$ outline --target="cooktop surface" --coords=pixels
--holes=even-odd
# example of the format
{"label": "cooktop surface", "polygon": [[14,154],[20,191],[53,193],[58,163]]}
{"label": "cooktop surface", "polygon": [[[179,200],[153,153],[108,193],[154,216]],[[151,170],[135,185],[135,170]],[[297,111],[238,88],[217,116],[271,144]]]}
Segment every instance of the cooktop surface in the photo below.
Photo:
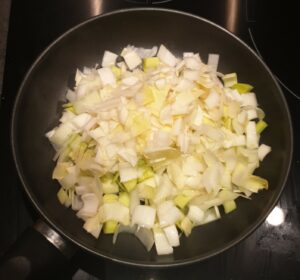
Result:
{"label": "cooktop surface", "polygon": [[297,18],[294,13],[297,9],[293,1],[283,1],[233,0],[212,0],[208,1],[196,0],[185,1],[181,0],[122,0],[63,0],[42,1],[34,0],[20,1],[12,0],[7,47],[0,116],[1,127],[0,148],[0,163],[2,175],[2,181],[0,189],[0,255],[6,250],[28,226],[33,224],[38,215],[29,202],[23,191],[15,170],[11,154],[9,136],[10,117],[12,106],[22,79],[34,60],[47,45],[69,28],[91,17],[117,9],[135,7],[162,7],[190,12],[210,20],[224,27],[242,39],[262,57],[278,79],[289,105],[294,127],[295,147],[291,171],[283,193],[277,205],[263,224],[245,240],[225,252],[203,262],[172,269],[143,269],[125,266],[109,262],[102,262],[95,257],[83,252],[78,252],[70,261],[63,272],[59,271],[57,279],[158,279],[189,279],[260,280],[264,279],[293,280],[300,279],[300,150],[297,144],[300,140],[300,125],[297,121],[300,116],[300,93],[298,83],[298,74],[296,70],[299,53],[296,42],[297,28]]}

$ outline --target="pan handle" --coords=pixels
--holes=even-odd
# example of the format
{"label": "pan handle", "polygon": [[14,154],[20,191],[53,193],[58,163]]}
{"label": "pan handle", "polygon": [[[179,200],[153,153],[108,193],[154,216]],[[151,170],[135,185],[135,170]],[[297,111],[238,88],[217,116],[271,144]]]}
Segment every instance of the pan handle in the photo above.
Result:
{"label": "pan handle", "polygon": [[57,279],[57,272],[62,271],[66,263],[76,252],[76,248],[69,242],[65,240],[54,230],[41,220],[39,220],[30,228],[26,229],[24,233],[20,236],[18,240],[0,260],[0,279],[13,279],[17,280],[30,279]]}

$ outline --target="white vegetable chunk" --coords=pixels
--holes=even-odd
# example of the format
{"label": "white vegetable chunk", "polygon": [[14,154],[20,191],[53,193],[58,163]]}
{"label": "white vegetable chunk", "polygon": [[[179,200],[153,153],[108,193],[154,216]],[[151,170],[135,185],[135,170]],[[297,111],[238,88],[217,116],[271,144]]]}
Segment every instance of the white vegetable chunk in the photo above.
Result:
{"label": "white vegetable chunk", "polygon": [[122,165],[120,162],[119,166],[120,180],[122,182],[126,182],[131,180],[134,179],[138,178],[138,169],[135,167],[131,166],[131,164],[122,163]]}
{"label": "white vegetable chunk", "polygon": [[165,201],[158,205],[157,210],[157,214],[160,226],[163,227],[171,225],[176,223],[178,219],[182,218],[183,215],[177,207],[175,206],[173,201]]}
{"label": "white vegetable chunk", "polygon": [[76,116],[72,119],[72,122],[77,128],[82,129],[83,129],[92,118],[91,115],[90,115],[86,113],[81,113],[83,114],[80,114]]}
{"label": "white vegetable chunk", "polygon": [[258,157],[260,161],[263,161],[267,154],[268,155],[271,151],[271,147],[267,145],[263,144],[261,144],[258,149]]}
{"label": "white vegetable chunk", "polygon": [[178,60],[177,59],[164,45],[160,45],[160,47],[158,51],[157,56],[161,61],[170,66],[173,67],[175,66]]}
{"label": "white vegetable chunk", "polygon": [[171,245],[170,245],[164,232],[160,231],[154,231],[154,237],[156,250],[158,255],[164,255],[171,254],[173,253],[173,249]]}
{"label": "white vegetable chunk", "polygon": [[117,57],[118,57],[118,55],[114,53],[109,51],[105,51],[102,59],[102,67],[106,67],[110,66],[115,65]]}
{"label": "white vegetable chunk", "polygon": [[99,218],[97,214],[96,216],[89,218],[86,220],[83,226],[84,229],[91,234],[96,238],[98,238],[100,234],[102,228],[102,224],[100,224]]}
{"label": "white vegetable chunk", "polygon": [[116,79],[114,74],[110,68],[106,67],[105,68],[101,68],[97,70],[99,74],[101,81],[102,81],[103,85],[114,85],[116,83]]}
{"label": "white vegetable chunk", "polygon": [[217,71],[219,60],[219,55],[217,54],[209,54],[208,58],[208,62],[207,64],[211,66],[214,71]]}
{"label": "white vegetable chunk", "polygon": [[255,108],[257,107],[257,102],[256,95],[253,93],[247,93],[240,95],[240,97],[242,102],[242,106],[249,106]]}
{"label": "white vegetable chunk", "polygon": [[220,101],[220,99],[219,94],[215,91],[213,89],[205,100],[205,103],[208,108],[211,109],[218,106]]}
{"label": "white vegetable chunk", "polygon": [[164,228],[163,229],[169,243],[172,247],[176,247],[180,245],[179,236],[178,231],[175,225],[174,224]]}
{"label": "white vegetable chunk", "polygon": [[118,202],[113,202],[111,203],[104,203],[99,209],[99,218],[101,223],[103,223],[107,221],[112,220],[122,223],[124,225],[129,225],[130,221],[129,210],[129,208]]}
{"label": "white vegetable chunk", "polygon": [[90,217],[94,216],[97,212],[99,204],[99,201],[97,197],[94,193],[86,193],[88,194],[83,194],[81,197],[82,203],[83,201],[83,206],[77,214],[80,217]]}
{"label": "white vegetable chunk", "polygon": [[247,148],[253,149],[251,148],[257,148],[258,146],[258,138],[256,130],[256,125],[254,121],[249,121],[246,127],[246,140]]}
{"label": "white vegetable chunk", "polygon": [[126,52],[122,55],[129,69],[132,70],[142,63],[142,61],[140,57],[135,51],[131,50],[130,50]]}
{"label": "white vegetable chunk", "polygon": [[199,207],[195,205],[190,205],[189,208],[188,215],[187,215],[190,220],[194,223],[196,224],[200,224],[203,221],[204,217],[204,211]]}
{"label": "white vegetable chunk", "polygon": [[147,228],[151,228],[154,226],[156,211],[156,209],[152,207],[144,205],[139,205],[135,207],[135,208],[132,215],[132,223]]}

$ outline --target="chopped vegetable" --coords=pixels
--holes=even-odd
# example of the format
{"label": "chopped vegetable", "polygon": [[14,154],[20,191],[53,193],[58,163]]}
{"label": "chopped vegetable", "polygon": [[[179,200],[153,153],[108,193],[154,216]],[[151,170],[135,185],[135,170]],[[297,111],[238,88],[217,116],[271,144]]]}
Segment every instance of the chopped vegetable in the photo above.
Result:
{"label": "chopped vegetable", "polygon": [[[97,239],[100,234],[113,234],[113,243],[115,243],[120,232],[133,233],[142,243],[149,252],[154,244],[158,255],[172,254],[173,248],[180,245],[180,235],[189,236],[194,228],[221,218],[219,207],[223,207],[226,214],[238,208],[237,197],[249,197],[254,193],[268,188],[268,181],[254,174],[272,147],[260,142],[263,130],[267,127],[263,110],[258,107],[256,96],[251,85],[244,83],[238,83],[237,73],[222,74],[217,70],[222,58],[217,54],[209,54],[207,64],[203,63],[198,53],[185,52],[182,57],[177,57],[163,45],[149,49],[138,48],[129,45],[122,50],[121,54],[105,51],[101,62],[102,67],[85,68],[76,71],[75,88],[66,92],[67,103],[62,106],[64,110],[58,125],[46,134],[56,152],[54,159],[58,161],[51,176],[62,186],[57,192],[58,202],[67,207],[71,207],[84,222],[83,228]],[[123,57],[124,61],[118,62],[118,57]]]}
{"label": "chopped vegetable", "polygon": [[232,87],[237,84],[237,74],[235,73],[229,73],[231,74],[227,74],[222,77],[223,83],[224,81],[224,86],[227,87]]}
{"label": "chopped vegetable", "polygon": [[233,200],[229,200],[231,201],[227,201],[223,203],[224,211],[226,214],[231,212],[236,209],[236,206],[237,208],[235,201]]}
{"label": "chopped vegetable", "polygon": [[236,89],[240,94],[248,93],[251,92],[251,91],[253,88],[254,87],[248,84],[242,83],[237,83],[231,86],[232,89]]}
{"label": "chopped vegetable", "polygon": [[260,134],[268,125],[265,121],[261,120],[259,121],[258,121],[256,125],[256,129],[257,133],[258,133]]}

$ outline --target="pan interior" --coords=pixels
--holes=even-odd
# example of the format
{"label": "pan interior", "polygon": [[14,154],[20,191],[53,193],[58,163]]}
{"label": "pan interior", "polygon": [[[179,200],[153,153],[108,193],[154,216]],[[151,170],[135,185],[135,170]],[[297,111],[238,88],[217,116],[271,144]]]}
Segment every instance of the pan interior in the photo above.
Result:
{"label": "pan interior", "polygon": [[[13,148],[19,173],[27,192],[40,212],[53,225],[80,246],[96,254],[122,262],[144,265],[163,265],[180,264],[205,258],[221,251],[241,240],[263,220],[274,205],[284,185],[290,164],[292,149],[291,125],[288,111],[284,98],[272,76],[260,60],[244,44],[222,29],[204,20],[182,13],[156,9],[136,9],[98,17],[87,22],[68,32],[48,48],[37,61],[22,85],[16,105],[13,121]],[[59,185],[50,178],[54,167],[53,157],[54,151],[44,134],[57,124],[61,113],[61,108],[70,78],[74,77],[75,70],[84,66],[92,66],[100,62],[104,51],[109,50],[119,53],[123,47],[129,44],[142,47],[151,47],[162,43],[178,55],[185,51],[198,52],[205,63],[210,52],[220,54],[219,70],[224,73],[237,72],[240,81],[254,85],[259,104],[265,111],[269,126],[262,138],[262,142],[272,146],[272,151],[256,173],[269,179],[270,189],[253,196],[252,200],[238,199],[238,210],[213,223],[194,229],[189,238],[181,237],[181,246],[175,250],[172,256],[157,256],[154,248],[149,254],[134,237],[127,234],[121,234],[116,245],[112,245],[112,237],[101,235],[98,241],[82,229],[82,224],[73,211],[60,205],[56,197]]]}

